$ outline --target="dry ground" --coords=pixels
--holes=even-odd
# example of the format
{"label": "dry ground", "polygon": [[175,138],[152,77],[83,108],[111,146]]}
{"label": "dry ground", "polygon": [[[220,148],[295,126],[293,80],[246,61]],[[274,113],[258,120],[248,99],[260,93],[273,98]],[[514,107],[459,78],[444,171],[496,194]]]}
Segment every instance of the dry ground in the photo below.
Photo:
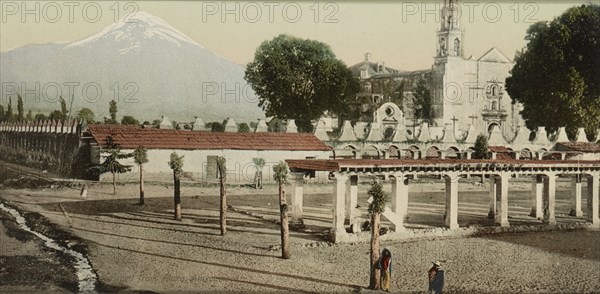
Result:
{"label": "dry ground", "polygon": [[[331,186],[309,185],[305,188],[306,223],[313,233],[291,232],[292,260],[282,260],[277,246],[280,242],[279,227],[270,221],[235,212],[228,213],[228,235],[219,237],[218,210],[218,190],[214,187],[182,186],[183,221],[172,220],[172,188],[167,184],[148,184],[146,206],[137,205],[137,186],[133,184],[118,186],[118,195],[111,195],[111,185],[99,184],[91,186],[86,199],[81,199],[77,188],[63,188],[39,190],[0,190],[1,198],[23,210],[39,212],[51,221],[83,240],[89,251],[88,256],[101,281],[100,290],[171,292],[175,291],[210,292],[362,292],[368,281],[368,243],[328,245],[318,233],[331,225]],[[600,231],[560,231],[464,238],[432,238],[410,241],[382,242],[394,253],[392,290],[403,292],[423,292],[426,288],[426,272],[432,260],[446,259],[447,280],[445,289],[449,292],[595,292],[600,286]],[[408,228],[426,228],[443,226],[443,183],[424,183],[411,186]],[[268,219],[277,217],[276,187],[268,186],[260,191],[242,187],[229,187],[228,203],[238,209],[263,215]],[[464,183],[459,188],[459,225],[487,224],[488,187]],[[514,224],[542,225],[540,221],[527,216],[530,209],[530,181],[511,183],[509,220]],[[560,182],[557,197],[557,218],[560,223],[584,221],[567,216],[570,206],[568,182]],[[366,185],[361,185],[358,200],[366,207]],[[0,285],[0,291],[6,290],[7,285]]]}

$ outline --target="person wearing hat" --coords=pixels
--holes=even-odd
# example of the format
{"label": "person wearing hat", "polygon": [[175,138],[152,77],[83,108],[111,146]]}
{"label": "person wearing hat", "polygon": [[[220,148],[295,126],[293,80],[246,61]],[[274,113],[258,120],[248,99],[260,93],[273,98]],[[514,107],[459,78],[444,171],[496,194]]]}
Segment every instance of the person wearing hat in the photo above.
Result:
{"label": "person wearing hat", "polygon": [[381,290],[389,292],[390,288],[391,277],[392,267],[392,254],[390,250],[385,247],[382,252],[381,257],[379,260],[378,266],[381,271],[380,279],[380,286]]}
{"label": "person wearing hat", "polygon": [[428,271],[429,282],[428,293],[434,294],[438,294],[442,293],[442,291],[444,284],[444,271],[441,265],[440,261],[434,261],[432,266]]}

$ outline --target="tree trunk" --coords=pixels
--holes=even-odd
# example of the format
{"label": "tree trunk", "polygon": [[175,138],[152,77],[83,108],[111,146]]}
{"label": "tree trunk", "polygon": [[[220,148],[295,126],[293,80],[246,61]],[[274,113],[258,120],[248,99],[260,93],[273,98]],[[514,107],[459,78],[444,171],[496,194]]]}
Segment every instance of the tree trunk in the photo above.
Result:
{"label": "tree trunk", "polygon": [[255,189],[259,189],[258,175],[258,171],[255,172],[254,183],[253,182]]}
{"label": "tree trunk", "polygon": [[227,231],[226,224],[226,214],[227,210],[226,197],[226,188],[225,183],[226,179],[223,174],[220,177],[220,223],[221,235],[223,236],[225,235]]}
{"label": "tree trunk", "polygon": [[258,174],[258,189],[262,189],[263,188],[262,183],[262,171],[259,171]]}
{"label": "tree trunk", "polygon": [[369,288],[373,290],[378,290],[380,287],[380,269],[378,269],[378,263],[380,256],[380,237],[379,233],[380,225],[380,213],[372,213],[371,218],[371,232],[370,263],[370,284]]}
{"label": "tree trunk", "polygon": [[282,258],[285,259],[289,259],[291,256],[289,240],[289,227],[286,198],[285,199],[284,183],[279,183],[280,212],[281,230],[281,236]]}
{"label": "tree trunk", "polygon": [[115,172],[113,169],[112,173],[112,177],[113,191],[113,195],[116,195],[116,183]]}
{"label": "tree trunk", "polygon": [[181,208],[180,189],[180,180],[178,175],[174,172],[174,219],[177,220],[181,220]]}
{"label": "tree trunk", "polygon": [[143,205],[144,203],[144,177],[143,164],[140,164],[140,188],[139,186],[140,192],[140,205]]}

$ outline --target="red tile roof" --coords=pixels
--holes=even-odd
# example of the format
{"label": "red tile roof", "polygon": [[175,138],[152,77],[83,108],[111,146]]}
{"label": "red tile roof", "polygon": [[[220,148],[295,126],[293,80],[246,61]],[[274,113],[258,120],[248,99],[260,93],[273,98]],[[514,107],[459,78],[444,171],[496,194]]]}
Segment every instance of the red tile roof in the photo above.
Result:
{"label": "red tile roof", "polygon": [[512,150],[504,146],[489,146],[489,151],[497,153],[496,154],[496,158],[500,160],[509,160],[513,158],[512,153],[515,153]]}
{"label": "red tile roof", "polygon": [[141,145],[148,149],[170,149],[203,150],[228,149],[239,150],[274,150],[297,151],[331,151],[331,148],[312,134],[302,133],[276,133],[270,132],[248,133],[233,133],[198,131],[192,131],[146,128],[142,128],[135,126],[109,125],[88,125],[88,131],[93,138],[100,146],[107,146],[106,137],[111,136],[114,143],[125,149],[134,149]]}
{"label": "red tile roof", "polygon": [[557,144],[560,149],[564,149],[559,147],[563,147],[571,151],[577,151],[587,153],[600,153],[600,143],[595,143],[573,142],[559,142],[561,143],[557,143]]}
{"label": "red tile roof", "polygon": [[325,171],[338,171],[342,168],[386,168],[405,167],[409,166],[418,167],[426,166],[463,165],[475,166],[483,164],[496,165],[542,166],[547,165],[559,166],[564,165],[589,166],[600,166],[600,161],[561,160],[521,160],[509,159],[511,160],[499,159],[494,160],[474,159],[469,160],[465,159],[412,159],[339,159],[333,160],[308,159],[304,160],[286,160],[290,169]]}

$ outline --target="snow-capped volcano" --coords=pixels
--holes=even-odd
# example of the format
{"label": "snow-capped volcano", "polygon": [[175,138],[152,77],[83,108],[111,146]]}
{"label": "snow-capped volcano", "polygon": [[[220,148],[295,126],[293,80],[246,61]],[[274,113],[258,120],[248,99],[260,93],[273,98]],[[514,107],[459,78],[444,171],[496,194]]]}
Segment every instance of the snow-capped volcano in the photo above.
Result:
{"label": "snow-capped volcano", "polygon": [[122,50],[124,54],[129,50],[139,49],[145,41],[153,39],[160,39],[171,43],[181,48],[182,43],[186,43],[202,47],[202,46],[194,41],[178,30],[171,26],[163,20],[146,12],[139,12],[125,17],[119,21],[107,27],[100,32],[78,41],[71,43],[65,47],[70,48],[80,46],[92,46],[98,42],[109,41],[120,44],[129,45]]}
{"label": "snow-capped volcano", "polygon": [[[150,120],[165,115],[179,121],[192,121],[194,116],[202,117],[204,121],[219,121],[229,117],[248,122],[264,116],[251,89],[245,82],[243,67],[219,57],[161,19],[146,12],[139,12],[132,16],[110,25],[98,33],[70,43],[52,43],[41,45],[28,45],[5,52],[0,53],[0,82],[18,86],[17,90],[25,99],[25,109],[47,112],[59,108],[58,95],[69,96],[69,84],[75,84],[73,113],[84,107],[92,108],[98,119],[108,114],[108,102],[113,99],[117,99],[119,112],[117,116],[132,115],[141,119]],[[16,96],[14,88],[2,87],[2,103],[6,104],[9,96]],[[32,89],[38,89],[36,94],[23,95]],[[60,85],[59,94],[54,91],[55,85]]]}

